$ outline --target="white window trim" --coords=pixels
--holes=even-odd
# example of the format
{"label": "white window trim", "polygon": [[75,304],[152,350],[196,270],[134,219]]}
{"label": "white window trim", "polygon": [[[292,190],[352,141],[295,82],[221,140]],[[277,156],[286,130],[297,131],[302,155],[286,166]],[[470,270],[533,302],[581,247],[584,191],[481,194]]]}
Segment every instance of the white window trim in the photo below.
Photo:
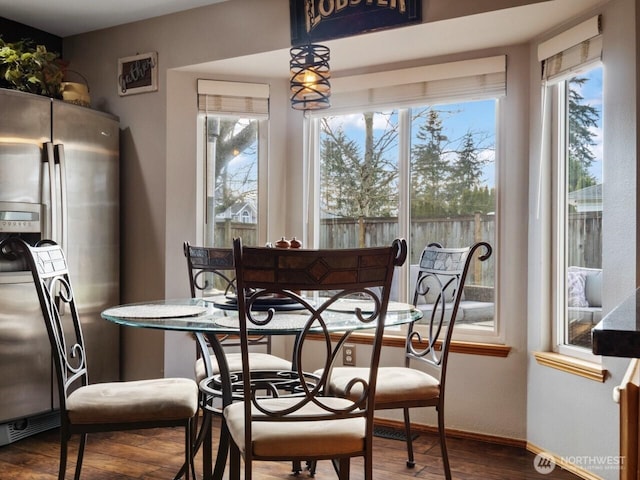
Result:
{"label": "white window trim", "polygon": [[[203,219],[197,223],[196,234],[202,245],[205,239],[206,193],[207,168],[206,161],[207,156],[206,145],[206,115],[223,116],[256,118],[258,122],[258,174],[258,229],[257,234],[258,242],[262,244],[266,242],[269,222],[268,193],[269,177],[268,164],[269,144],[269,108],[270,88],[269,84],[222,81],[206,79],[198,79],[197,88],[199,107],[200,111],[197,122],[197,141],[199,145],[197,163],[197,197],[196,218]],[[207,111],[209,106],[216,104],[217,110]]]}
{"label": "white window trim", "polygon": [[[391,81],[399,88],[398,79],[420,79],[414,83],[438,82],[438,86],[447,84],[447,70],[453,78],[472,80],[462,83],[462,90],[445,91],[440,99],[427,94],[420,98],[404,99],[397,104],[390,104],[388,100],[374,105],[376,109],[391,107],[399,111],[399,122],[408,122],[408,115],[404,111],[413,105],[432,103],[436,104],[453,103],[485,99],[496,99],[496,190],[498,194],[496,201],[496,237],[493,242],[494,252],[499,252],[499,218],[501,210],[500,193],[500,152],[503,151],[502,137],[499,133],[500,127],[501,98],[506,94],[506,55],[499,56],[386,72],[381,72],[359,76],[332,79],[332,94],[341,93],[354,97],[354,89],[359,85],[360,91],[389,87]],[[305,156],[305,177],[309,182],[305,185],[306,213],[305,223],[306,229],[305,243],[316,248],[319,241],[319,233],[315,224],[315,219],[319,218],[319,205],[317,201],[320,187],[319,168],[320,153],[319,136],[319,119],[324,116],[345,114],[359,112],[372,104],[368,102],[364,104],[352,100],[318,112],[305,112],[304,146]],[[506,338],[504,323],[500,321],[499,257],[495,256],[495,300],[494,323],[491,331],[457,327],[454,336],[454,340],[473,342],[504,343]],[[399,235],[409,239],[409,191],[406,187],[406,198],[400,198],[399,213]],[[472,91],[475,75],[494,74],[492,87],[485,92],[478,94]],[[409,284],[409,266],[405,265],[398,271],[400,295],[410,299],[412,285]],[[410,161],[410,153],[408,147],[402,147],[399,153],[399,167],[404,166],[408,176],[410,170],[406,167]],[[410,178],[400,178],[400,182],[409,182]],[[495,88],[501,82],[502,87]]]}
{"label": "white window trim", "polygon": [[[601,363],[601,357],[593,354],[587,349],[563,344],[566,334],[565,321],[566,292],[562,291],[566,285],[565,272],[565,236],[564,225],[565,213],[561,213],[559,207],[564,205],[564,186],[566,142],[566,118],[565,105],[559,100],[566,95],[564,81],[583,72],[602,64],[602,28],[601,17],[597,15],[556,35],[537,46],[538,59],[542,64],[542,127],[541,132],[542,138],[541,147],[545,145],[545,135],[550,134],[552,148],[548,156],[542,147],[540,161],[539,183],[541,190],[544,182],[550,182],[552,197],[550,219],[552,238],[548,261],[551,266],[549,273],[549,281],[552,286],[551,293],[552,307],[549,325],[550,331],[551,350],[556,353],[596,363]],[[548,162],[550,178],[543,179],[543,165]],[[560,64],[549,66],[560,59]],[[544,125],[552,126],[548,131]],[[548,96],[552,102],[546,101]],[[551,103],[552,108],[546,108]],[[542,198],[538,198],[539,205]]]}
{"label": "white window trim", "polygon": [[[566,212],[560,213],[561,200],[566,196],[564,191],[566,168],[566,142],[567,132],[565,104],[561,101],[567,94],[565,81],[579,73],[573,72],[565,75],[546,87],[553,90],[551,111],[547,114],[552,117],[552,124],[556,126],[552,131],[553,138],[552,142],[555,147],[552,151],[551,163],[555,166],[551,171],[554,195],[552,216],[553,228],[553,250],[556,254],[555,258],[551,257],[552,267],[551,272],[553,289],[552,340],[552,351],[559,354],[598,364],[602,364],[602,356],[594,355],[589,349],[565,344],[566,329],[565,325],[566,283],[565,275],[566,265],[565,253],[566,249],[564,244],[566,235],[564,228]],[[589,69],[597,67],[595,63],[589,63]]]}

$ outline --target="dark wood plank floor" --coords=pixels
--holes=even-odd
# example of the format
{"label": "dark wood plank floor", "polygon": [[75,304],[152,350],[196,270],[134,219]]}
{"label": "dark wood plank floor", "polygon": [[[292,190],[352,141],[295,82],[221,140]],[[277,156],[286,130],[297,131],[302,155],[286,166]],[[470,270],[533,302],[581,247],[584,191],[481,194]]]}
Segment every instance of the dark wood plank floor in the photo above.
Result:
{"label": "dark wood plank floor", "polygon": [[[159,429],[89,435],[83,468],[82,480],[171,480],[181,465],[183,443],[183,432],[179,429]],[[448,441],[453,478],[457,480],[537,479],[554,480],[578,480],[576,476],[557,468],[549,474],[538,474],[533,466],[534,455],[520,448],[451,437]],[[416,468],[410,469],[405,466],[405,445],[403,441],[376,437],[374,441],[374,480],[406,480],[410,479],[439,480],[444,479],[437,435],[421,433],[415,442]],[[53,480],[57,478],[59,443],[57,430],[52,430],[0,447],[0,480]],[[262,480],[291,479],[290,463],[260,462],[254,470],[254,478]],[[316,476],[318,480],[337,478],[328,462],[320,462]],[[362,462],[355,459],[352,466],[352,480],[362,480]],[[73,479],[73,466],[77,443],[74,437],[67,477]],[[201,479],[201,458],[198,454],[196,468]],[[304,472],[297,478],[308,478],[308,474]]]}

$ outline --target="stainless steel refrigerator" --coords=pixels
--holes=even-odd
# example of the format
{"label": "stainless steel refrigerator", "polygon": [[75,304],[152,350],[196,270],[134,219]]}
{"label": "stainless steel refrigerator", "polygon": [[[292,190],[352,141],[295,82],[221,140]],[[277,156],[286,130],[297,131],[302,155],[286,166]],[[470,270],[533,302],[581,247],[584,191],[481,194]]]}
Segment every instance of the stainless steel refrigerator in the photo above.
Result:
{"label": "stainless steel refrigerator", "polygon": [[[100,311],[119,302],[119,125],[116,117],[87,108],[40,96],[0,89],[0,242],[10,236],[19,236],[32,243],[42,239],[52,239],[62,244],[67,257],[88,351],[89,378],[93,382],[119,380],[119,330],[117,326],[100,318]],[[0,445],[57,425],[57,396],[49,343],[31,276],[20,262],[0,253]]]}

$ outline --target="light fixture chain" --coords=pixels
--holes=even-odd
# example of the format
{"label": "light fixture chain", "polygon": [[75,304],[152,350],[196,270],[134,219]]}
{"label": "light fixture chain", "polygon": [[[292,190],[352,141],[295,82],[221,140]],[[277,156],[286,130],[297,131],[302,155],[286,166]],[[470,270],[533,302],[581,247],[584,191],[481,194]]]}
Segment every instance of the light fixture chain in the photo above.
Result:
{"label": "light fixture chain", "polygon": [[309,35],[314,26],[313,4],[313,0],[305,0],[307,5],[307,14],[309,18],[309,31],[307,32]]}

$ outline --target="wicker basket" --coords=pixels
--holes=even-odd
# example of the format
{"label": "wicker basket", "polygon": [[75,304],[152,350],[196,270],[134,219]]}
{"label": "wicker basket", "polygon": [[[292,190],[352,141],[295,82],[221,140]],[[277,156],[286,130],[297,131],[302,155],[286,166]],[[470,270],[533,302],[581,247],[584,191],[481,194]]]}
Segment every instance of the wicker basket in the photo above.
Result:
{"label": "wicker basket", "polygon": [[63,101],[87,107],[90,107],[90,98],[88,82],[84,76],[77,72],[69,70],[67,70],[68,73],[72,72],[81,77],[85,83],[81,83],[66,81],[61,82],[61,93]]}

